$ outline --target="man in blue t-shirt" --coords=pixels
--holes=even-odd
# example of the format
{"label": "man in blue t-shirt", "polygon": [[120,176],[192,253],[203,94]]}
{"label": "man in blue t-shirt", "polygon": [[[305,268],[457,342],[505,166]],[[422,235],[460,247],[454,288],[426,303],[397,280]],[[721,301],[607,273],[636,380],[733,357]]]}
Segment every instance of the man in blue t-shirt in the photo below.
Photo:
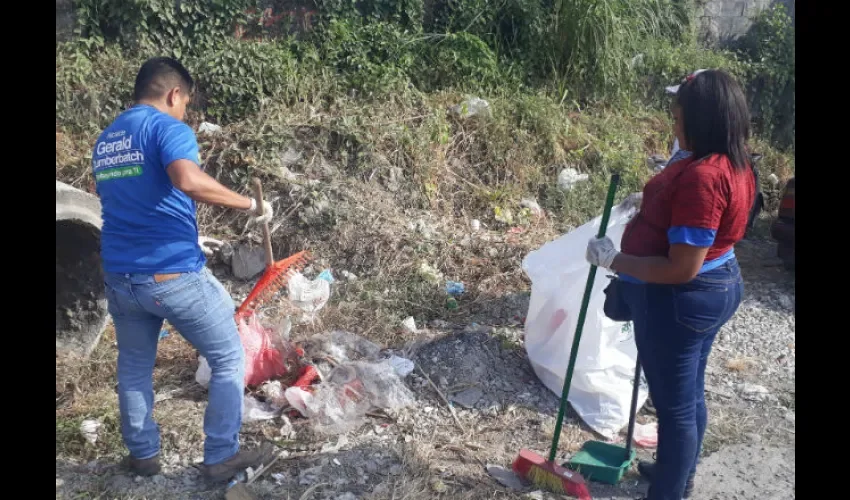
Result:
{"label": "man in blue t-shirt", "polygon": [[265,200],[260,208],[253,199],[234,193],[201,170],[195,133],[182,121],[194,87],[190,73],[177,61],[170,58],[154,58],[143,64],[135,80],[134,106],[121,114],[98,138],[93,152],[93,172],[102,206],[101,249],[109,311],[115,326],[118,348],[118,389],[122,436],[129,452],[126,465],[137,475],[150,476],[159,473],[160,434],[152,415],[154,401],[153,373],[160,330],[165,319],[205,357],[210,366],[209,401],[204,420],[204,473],[212,480],[226,480],[242,469],[269,462],[270,450],[239,451],[244,384],[244,354],[234,319],[234,301],[205,266],[205,257],[200,247],[195,202],[199,202],[245,211],[259,223],[272,217],[272,208]]}

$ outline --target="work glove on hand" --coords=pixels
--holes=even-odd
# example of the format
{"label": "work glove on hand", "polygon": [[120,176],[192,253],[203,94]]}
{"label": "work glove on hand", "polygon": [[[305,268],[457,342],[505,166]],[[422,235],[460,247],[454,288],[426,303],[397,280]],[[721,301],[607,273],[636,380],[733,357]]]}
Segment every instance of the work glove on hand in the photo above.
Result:
{"label": "work glove on hand", "polygon": [[588,243],[586,251],[586,260],[593,265],[605,268],[610,269],[614,259],[619,253],[615,248],[611,239],[607,237],[599,238],[593,237]]}
{"label": "work glove on hand", "polygon": [[622,209],[628,211],[634,209],[639,210],[642,202],[643,194],[642,192],[635,192],[626,197],[620,205]]}
{"label": "work glove on hand", "polygon": [[251,207],[245,211],[253,216],[250,221],[250,224],[254,225],[258,225],[271,220],[273,216],[273,210],[271,204],[263,199],[262,204],[262,215],[258,214],[260,208],[257,204],[256,200],[252,198],[251,201]]}

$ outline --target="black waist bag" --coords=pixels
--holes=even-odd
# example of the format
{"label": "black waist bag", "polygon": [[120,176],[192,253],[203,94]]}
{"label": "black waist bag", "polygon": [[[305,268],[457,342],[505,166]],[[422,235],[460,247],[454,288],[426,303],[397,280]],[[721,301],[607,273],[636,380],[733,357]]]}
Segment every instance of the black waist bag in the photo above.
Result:
{"label": "black waist bag", "polygon": [[611,280],[608,285],[604,290],[605,296],[603,311],[607,317],[614,321],[625,322],[632,320],[632,315],[630,310],[623,297],[622,288],[623,282],[615,276],[608,276]]}

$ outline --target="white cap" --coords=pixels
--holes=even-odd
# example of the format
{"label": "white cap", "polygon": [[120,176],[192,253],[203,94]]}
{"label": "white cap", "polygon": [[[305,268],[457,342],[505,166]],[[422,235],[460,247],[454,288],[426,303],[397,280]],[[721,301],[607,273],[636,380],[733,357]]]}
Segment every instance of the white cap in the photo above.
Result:
{"label": "white cap", "polygon": [[[666,92],[673,95],[677,94],[681,84],[678,85],[665,87]],[[689,76],[684,79],[683,83],[688,80],[707,70],[705,69],[699,69],[690,74]]]}

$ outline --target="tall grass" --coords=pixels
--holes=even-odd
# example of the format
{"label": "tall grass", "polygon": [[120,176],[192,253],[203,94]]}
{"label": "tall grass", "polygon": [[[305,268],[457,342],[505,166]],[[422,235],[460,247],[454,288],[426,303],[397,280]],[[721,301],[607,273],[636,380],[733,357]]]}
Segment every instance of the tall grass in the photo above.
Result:
{"label": "tall grass", "polygon": [[645,42],[652,38],[664,38],[679,39],[687,32],[687,16],[684,9],[668,0],[556,0],[551,29],[550,48],[552,68],[558,78],[568,81],[586,97],[621,95],[629,91],[634,78],[632,70],[638,61]]}

